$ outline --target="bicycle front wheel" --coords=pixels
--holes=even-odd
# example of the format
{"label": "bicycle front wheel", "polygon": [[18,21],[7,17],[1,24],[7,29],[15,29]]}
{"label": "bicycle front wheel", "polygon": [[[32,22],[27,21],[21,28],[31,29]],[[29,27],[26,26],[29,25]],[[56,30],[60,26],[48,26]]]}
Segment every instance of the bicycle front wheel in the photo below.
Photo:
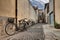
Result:
{"label": "bicycle front wheel", "polygon": [[10,36],[15,34],[16,30],[15,31],[16,28],[14,24],[9,23],[9,25],[8,23],[5,27],[5,30],[6,34],[10,35]]}

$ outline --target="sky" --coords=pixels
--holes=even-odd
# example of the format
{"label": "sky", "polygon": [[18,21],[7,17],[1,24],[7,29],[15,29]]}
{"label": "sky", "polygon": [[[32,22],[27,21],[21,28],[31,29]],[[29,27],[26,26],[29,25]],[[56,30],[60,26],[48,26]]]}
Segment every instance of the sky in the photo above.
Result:
{"label": "sky", "polygon": [[44,3],[48,3],[50,1],[48,0],[35,0],[38,1],[43,1]]}
{"label": "sky", "polygon": [[33,6],[37,5],[38,7],[38,9],[44,9],[45,4],[50,2],[48,1],[50,0],[30,0],[30,1],[32,5]]}

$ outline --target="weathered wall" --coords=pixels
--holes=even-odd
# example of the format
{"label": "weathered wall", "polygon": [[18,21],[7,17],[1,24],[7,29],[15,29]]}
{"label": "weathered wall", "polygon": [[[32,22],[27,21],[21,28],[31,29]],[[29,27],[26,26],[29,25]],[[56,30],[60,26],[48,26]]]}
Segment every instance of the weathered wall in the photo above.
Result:
{"label": "weathered wall", "polygon": [[18,0],[18,19],[29,18],[29,2],[26,0]]}
{"label": "weathered wall", "polygon": [[[18,8],[17,6],[18,10],[17,8],[18,12],[17,11],[18,16],[18,19],[29,18],[33,19],[35,22],[37,19],[37,14],[35,14],[35,12],[33,8],[29,3],[29,0],[17,0],[18,2],[17,1]],[[0,0],[0,16],[7,17],[15,17],[15,0]]]}
{"label": "weathered wall", "polygon": [[50,23],[53,27],[54,25],[54,17],[53,6],[53,0],[49,0],[49,17]]}
{"label": "weathered wall", "polygon": [[[2,37],[5,36],[6,33],[5,33],[5,25],[6,25],[6,22],[8,17],[15,17],[15,0],[0,0],[0,38]],[[1,39],[0,40],[1,40]]]}
{"label": "weathered wall", "polygon": [[29,2],[29,0],[18,0],[18,20],[21,19],[25,18],[32,19],[34,19],[32,20],[36,22],[37,18],[37,15],[34,10],[32,6]]}
{"label": "weathered wall", "polygon": [[29,16],[30,14],[29,18],[32,19],[34,19],[32,20],[36,22],[34,23],[37,23],[38,17],[38,10],[35,11],[31,5],[30,6],[30,12]]}
{"label": "weathered wall", "polygon": [[44,11],[46,23],[48,23],[48,19],[46,18],[48,18],[47,13],[47,6],[46,9]]}
{"label": "weathered wall", "polygon": [[49,12],[53,11],[53,0],[49,0]]}
{"label": "weathered wall", "polygon": [[[6,22],[8,17],[15,17],[15,0],[0,0],[0,37],[5,35],[6,34],[4,29],[5,29]],[[32,4],[29,4],[28,0],[17,0],[18,2],[17,3],[18,7],[17,5],[18,11],[17,12],[18,16],[18,20],[21,19],[26,18],[31,19],[36,22],[37,22],[37,15],[34,10],[32,6],[30,5]]]}
{"label": "weathered wall", "polygon": [[11,17],[15,17],[15,0],[0,0],[0,16]]}
{"label": "weathered wall", "polygon": [[58,24],[60,24],[60,0],[55,0],[55,19]]}

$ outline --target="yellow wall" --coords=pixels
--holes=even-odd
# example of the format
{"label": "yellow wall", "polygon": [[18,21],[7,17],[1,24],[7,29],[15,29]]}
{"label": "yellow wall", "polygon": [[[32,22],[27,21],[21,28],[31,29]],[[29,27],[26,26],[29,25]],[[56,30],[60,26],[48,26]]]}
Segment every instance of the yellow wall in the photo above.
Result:
{"label": "yellow wall", "polygon": [[15,0],[0,0],[0,16],[11,17],[15,17]]}
{"label": "yellow wall", "polygon": [[60,0],[55,0],[55,19],[58,24],[60,24]]}

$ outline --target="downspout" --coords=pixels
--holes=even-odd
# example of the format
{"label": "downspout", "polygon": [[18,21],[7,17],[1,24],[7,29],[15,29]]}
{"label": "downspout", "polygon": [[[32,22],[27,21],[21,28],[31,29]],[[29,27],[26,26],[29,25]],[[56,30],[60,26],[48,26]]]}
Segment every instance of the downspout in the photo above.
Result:
{"label": "downspout", "polygon": [[16,25],[15,25],[17,29],[17,0],[15,0],[15,15],[16,21]]}
{"label": "downspout", "polygon": [[54,27],[55,25],[55,0],[53,0],[53,7],[54,19]]}

